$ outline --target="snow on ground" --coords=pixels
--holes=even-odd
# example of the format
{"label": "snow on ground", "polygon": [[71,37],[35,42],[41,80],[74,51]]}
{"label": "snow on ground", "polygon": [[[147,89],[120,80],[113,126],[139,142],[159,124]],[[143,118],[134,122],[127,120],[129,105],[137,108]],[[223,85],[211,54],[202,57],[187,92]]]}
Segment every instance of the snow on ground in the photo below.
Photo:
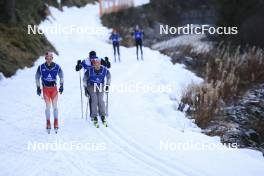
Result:
{"label": "snow on ground", "polygon": [[189,35],[181,35],[171,39],[154,44],[151,48],[157,50],[161,50],[169,48],[191,45],[193,47],[193,51],[196,52],[208,52],[211,48],[211,43],[209,42],[202,41],[205,37],[205,35],[192,34]]}
{"label": "snow on ground", "polygon": [[135,6],[139,6],[142,5],[147,4],[151,1],[149,0],[134,0]]}
{"label": "snow on ground", "polygon": [[[202,81],[192,73],[184,69],[184,65],[172,65],[168,57],[148,48],[144,48],[145,61],[137,62],[135,56],[135,48],[129,48],[121,47],[122,63],[112,63],[112,85],[140,83],[145,83],[155,85],[173,85],[173,93],[111,92],[109,96],[109,127],[96,129],[88,120],[81,119],[80,104],[79,75],[74,69],[77,59],[87,57],[90,50],[96,50],[99,56],[112,56],[112,46],[105,42],[109,29],[101,28],[105,32],[101,35],[63,35],[47,34],[47,37],[61,54],[55,58],[55,62],[61,65],[65,73],[65,92],[59,97],[60,129],[57,135],[53,133],[49,135],[45,132],[44,102],[36,93],[34,77],[37,66],[45,61],[41,56],[34,67],[18,71],[16,75],[9,79],[5,79],[0,82],[0,105],[1,109],[0,118],[0,142],[0,165],[1,175],[36,176],[76,175],[111,176],[116,175],[131,176],[137,175],[144,176],[164,175],[169,176],[186,176],[233,175],[258,176],[264,173],[264,161],[261,153],[246,149],[228,149],[222,146],[216,150],[180,150],[174,147],[180,143],[189,144],[221,145],[219,137],[209,137],[200,133],[200,129],[185,117],[183,113],[175,111],[176,103],[171,98],[179,98],[181,90],[191,82],[198,82]],[[52,23],[46,21],[40,26],[45,27],[57,25],[66,26],[71,25],[101,27],[97,5],[88,5],[82,9],[72,8],[65,8],[63,13],[55,9],[51,9],[56,20]],[[71,150],[34,150],[28,146],[34,142],[38,144],[52,144],[56,143],[69,145],[70,143],[87,144],[91,150],[79,150],[75,147]],[[172,146],[166,149],[166,144]]]}

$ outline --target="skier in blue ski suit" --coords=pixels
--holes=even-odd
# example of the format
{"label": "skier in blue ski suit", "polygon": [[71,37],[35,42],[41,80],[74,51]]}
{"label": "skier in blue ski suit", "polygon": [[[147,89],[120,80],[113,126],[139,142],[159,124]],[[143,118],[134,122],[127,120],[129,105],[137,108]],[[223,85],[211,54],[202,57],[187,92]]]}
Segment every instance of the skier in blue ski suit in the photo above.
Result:
{"label": "skier in blue ski suit", "polygon": [[90,95],[91,99],[91,104],[90,108],[91,111],[90,116],[92,121],[97,123],[98,119],[97,118],[98,113],[101,118],[102,122],[105,122],[106,110],[105,103],[103,99],[104,95],[104,90],[108,91],[111,79],[111,75],[108,69],[105,67],[101,65],[101,59],[98,58],[93,60],[93,66],[88,69],[85,73],[83,80],[84,85],[85,89],[86,95]]}
{"label": "skier in blue ski suit", "polygon": [[131,34],[134,38],[136,46],[137,61],[138,59],[139,61],[138,54],[138,48],[140,48],[141,54],[141,58],[143,61],[143,52],[142,48],[143,40],[144,32],[139,29],[138,24],[133,32]]}
{"label": "skier in blue ski suit", "polygon": [[112,41],[114,51],[115,63],[116,61],[116,53],[118,54],[118,58],[120,63],[120,56],[119,43],[121,39],[120,34],[116,31],[118,30],[113,29],[113,31],[110,36],[109,39],[110,40]]}

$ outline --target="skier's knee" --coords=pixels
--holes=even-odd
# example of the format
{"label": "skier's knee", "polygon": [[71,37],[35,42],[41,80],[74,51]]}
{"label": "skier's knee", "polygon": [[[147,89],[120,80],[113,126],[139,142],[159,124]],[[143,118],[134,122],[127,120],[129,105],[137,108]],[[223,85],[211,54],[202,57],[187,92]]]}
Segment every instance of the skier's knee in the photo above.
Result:
{"label": "skier's knee", "polygon": [[55,119],[58,118],[58,108],[56,107],[57,108],[53,108],[54,117]]}
{"label": "skier's knee", "polygon": [[47,103],[46,106],[46,110],[50,110],[51,106],[51,104]]}

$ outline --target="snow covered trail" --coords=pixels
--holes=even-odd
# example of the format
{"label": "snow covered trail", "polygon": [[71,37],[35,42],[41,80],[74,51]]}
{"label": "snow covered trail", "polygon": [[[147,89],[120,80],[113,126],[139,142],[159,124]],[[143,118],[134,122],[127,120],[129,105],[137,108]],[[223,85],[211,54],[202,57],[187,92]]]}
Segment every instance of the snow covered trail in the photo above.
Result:
{"label": "snow covered trail", "polygon": [[[218,137],[210,137],[203,135],[197,127],[180,112],[174,110],[176,105],[172,98],[179,98],[181,89],[193,81],[197,82],[202,81],[181,65],[172,65],[168,57],[148,48],[144,48],[144,61],[136,62],[135,48],[129,48],[121,47],[122,63],[113,63],[111,69],[113,85],[123,84],[144,83],[156,85],[163,85],[170,84],[174,85],[173,93],[111,92],[109,96],[109,127],[105,128],[100,123],[100,128],[96,129],[89,121],[81,119],[80,104],[79,74],[73,70],[77,60],[87,57],[90,50],[95,50],[100,57],[112,56],[112,46],[106,42],[109,29],[103,28],[105,34],[96,36],[47,34],[48,38],[61,54],[54,60],[61,65],[65,74],[65,91],[59,98],[60,130],[56,136],[53,131],[49,136],[45,131],[44,103],[42,99],[36,95],[34,76],[37,66],[44,61],[43,56],[38,60],[34,67],[18,71],[16,75],[0,82],[0,135],[0,166],[1,174],[6,176],[15,175],[35,176],[76,175],[111,176],[116,175],[132,176],[136,175],[149,176],[161,175],[165,176],[176,176],[237,175],[261,175],[264,171],[264,161],[261,153],[250,150],[202,150],[166,150],[159,145],[164,142],[177,143],[186,143],[190,141],[199,143],[221,144]],[[88,5],[82,9],[72,8],[65,8],[63,13],[55,9],[51,10],[56,20],[51,23],[47,21],[43,23],[41,27],[51,27],[57,24],[64,26],[73,25],[80,26],[89,25],[93,27],[103,27],[100,22],[97,5]],[[78,150],[61,150],[33,151],[28,148],[28,142],[47,143],[53,143],[57,141],[64,143],[76,141],[83,144],[103,144],[103,150],[92,151]]]}

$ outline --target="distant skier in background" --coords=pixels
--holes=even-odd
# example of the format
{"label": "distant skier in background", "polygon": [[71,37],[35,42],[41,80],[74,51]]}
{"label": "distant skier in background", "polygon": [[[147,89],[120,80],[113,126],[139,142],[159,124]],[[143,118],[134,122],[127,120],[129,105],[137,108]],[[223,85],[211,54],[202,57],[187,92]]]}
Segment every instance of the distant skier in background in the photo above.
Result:
{"label": "distant skier in background", "polygon": [[137,61],[138,60],[139,60],[138,54],[138,50],[140,47],[141,55],[141,60],[143,60],[143,52],[142,47],[144,32],[141,30],[140,30],[138,25],[137,24],[135,29],[134,32],[131,33],[131,34],[134,38],[136,46]]}
{"label": "distant skier in background", "polygon": [[118,54],[118,58],[119,62],[121,61],[120,58],[119,41],[120,43],[121,39],[120,34],[116,31],[118,30],[114,29],[113,30],[109,38],[110,41],[111,39],[113,46],[114,53],[115,63],[117,59],[116,58],[116,54]]}
{"label": "distant skier in background", "polygon": [[[88,96],[88,94],[91,98],[91,112],[90,116],[92,121],[97,128],[99,127],[98,123],[98,119],[97,117],[98,113],[101,118],[102,122],[106,127],[107,125],[106,118],[106,108],[104,100],[104,91],[108,91],[111,79],[111,75],[108,69],[105,67],[101,65],[101,60],[102,59],[98,58],[92,60],[93,66],[88,69],[85,73],[83,80],[84,85],[85,89],[85,95]],[[106,83],[105,81],[106,78]]]}
{"label": "distant skier in background", "polygon": [[[49,133],[51,128],[50,115],[51,117],[50,113],[51,103],[53,108],[54,122],[54,127],[56,134],[59,127],[58,122],[58,110],[57,103],[58,99],[57,80],[57,76],[59,76],[60,80],[60,82],[59,93],[62,94],[64,89],[63,87],[64,81],[63,71],[59,65],[53,62],[53,55],[50,51],[45,54],[45,58],[46,62],[40,65],[37,70],[35,77],[37,88],[37,94],[40,96],[43,89],[43,97],[46,104],[46,108],[45,112],[46,118],[46,129],[47,129]],[[40,85],[40,78],[41,80],[41,84]],[[41,89],[41,85],[42,84],[42,91]]]}

